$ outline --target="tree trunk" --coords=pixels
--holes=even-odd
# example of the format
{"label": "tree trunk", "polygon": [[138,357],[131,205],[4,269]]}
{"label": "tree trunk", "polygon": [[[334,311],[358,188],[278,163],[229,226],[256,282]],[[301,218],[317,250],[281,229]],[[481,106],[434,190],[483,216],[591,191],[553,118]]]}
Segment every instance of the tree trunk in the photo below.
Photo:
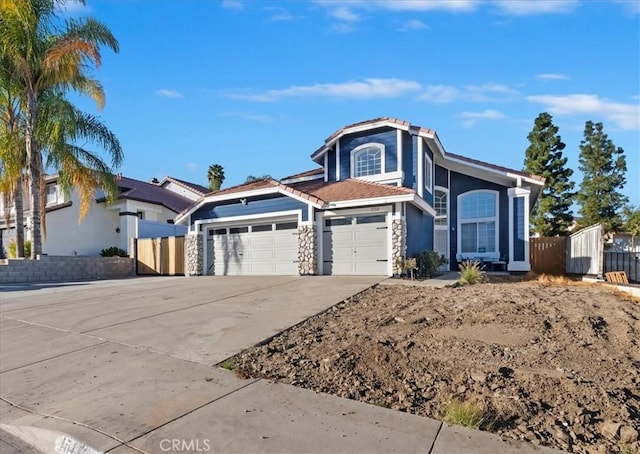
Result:
{"label": "tree trunk", "polygon": [[34,259],[42,254],[41,213],[41,186],[42,162],[40,151],[36,146],[34,136],[38,105],[35,93],[32,92],[27,94],[27,102],[25,140],[27,163],[27,172],[29,180],[30,194],[30,217],[28,225],[31,233],[31,258]]}
{"label": "tree trunk", "polygon": [[25,257],[24,239],[24,215],[23,186],[24,180],[22,174],[18,180],[14,190],[13,198],[15,210],[16,245],[16,257],[21,258]]}

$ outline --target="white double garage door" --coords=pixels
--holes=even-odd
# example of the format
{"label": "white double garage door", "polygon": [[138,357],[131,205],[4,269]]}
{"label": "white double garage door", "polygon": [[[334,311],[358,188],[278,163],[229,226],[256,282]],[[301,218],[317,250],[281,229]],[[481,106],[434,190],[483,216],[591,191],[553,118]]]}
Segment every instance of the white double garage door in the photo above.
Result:
{"label": "white double garage door", "polygon": [[[257,221],[254,223],[243,225],[207,227],[206,263],[207,275],[298,275],[298,220],[280,220],[276,222]],[[325,217],[322,221],[322,229],[320,242],[321,254],[318,253],[322,275],[388,275],[388,238],[387,213],[364,213],[354,215]]]}

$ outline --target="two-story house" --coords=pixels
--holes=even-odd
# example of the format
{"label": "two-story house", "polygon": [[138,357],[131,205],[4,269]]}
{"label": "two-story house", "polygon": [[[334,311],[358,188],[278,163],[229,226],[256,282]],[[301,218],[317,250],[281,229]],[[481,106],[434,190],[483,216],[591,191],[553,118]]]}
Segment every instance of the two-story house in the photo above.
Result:
{"label": "two-story house", "polygon": [[544,183],[544,178],[446,152],[436,132],[401,120],[384,117],[343,127],[327,138],[310,158],[322,167],[279,180],[263,180],[226,189],[207,195],[176,217],[175,222],[188,225],[187,264],[189,275],[306,274],[343,275],[391,275],[397,272],[398,259],[413,256],[422,251],[435,250],[449,260],[449,268],[455,270],[457,262],[465,258],[506,262],[509,271],[529,271],[529,213]]}
{"label": "two-story house", "polygon": [[[84,219],[80,220],[80,194],[75,188],[68,195],[62,190],[57,173],[45,177],[45,208],[46,236],[43,241],[43,253],[50,255],[82,255],[97,256],[103,248],[117,246],[128,252],[131,244],[131,239],[139,237],[138,228],[141,220],[152,221],[161,224],[172,223],[175,216],[209,191],[205,187],[167,176],[161,181],[146,182],[121,176],[117,178],[118,188],[117,201],[108,205],[103,193],[99,190]],[[0,250],[6,251],[8,244],[15,239],[15,207],[9,207],[9,223],[5,223],[4,208],[0,203]],[[30,213],[27,209],[24,218],[26,227]],[[25,239],[30,240],[30,231],[25,228]],[[28,203],[28,188],[25,188],[25,204]]]}

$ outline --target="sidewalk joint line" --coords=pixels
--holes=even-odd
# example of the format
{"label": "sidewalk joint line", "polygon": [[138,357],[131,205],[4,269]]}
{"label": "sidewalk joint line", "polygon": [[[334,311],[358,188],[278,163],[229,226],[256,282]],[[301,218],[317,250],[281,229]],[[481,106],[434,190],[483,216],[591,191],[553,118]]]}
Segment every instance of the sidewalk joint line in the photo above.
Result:
{"label": "sidewalk joint line", "polygon": [[429,449],[428,454],[432,454],[434,448],[437,440],[444,424],[443,422],[440,422],[438,429],[431,445]]}

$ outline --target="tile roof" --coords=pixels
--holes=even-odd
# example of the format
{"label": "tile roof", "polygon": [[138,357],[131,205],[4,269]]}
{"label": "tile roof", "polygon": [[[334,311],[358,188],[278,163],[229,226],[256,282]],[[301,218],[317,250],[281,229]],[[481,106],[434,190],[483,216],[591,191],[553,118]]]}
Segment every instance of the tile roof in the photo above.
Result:
{"label": "tile roof", "polygon": [[[125,177],[120,177],[117,181],[119,189],[118,199],[127,199],[156,204],[161,205],[177,213],[192,205],[193,201],[157,185]],[[98,202],[105,201],[102,197]]]}
{"label": "tile roof", "polygon": [[326,203],[331,202],[384,197],[407,195],[414,194],[413,190],[406,188],[353,179],[349,179],[336,182],[310,181],[290,185],[299,191]]}
{"label": "tile roof", "polygon": [[179,185],[198,192],[203,195],[210,192],[210,188],[194,183],[193,183],[173,177],[167,176],[165,179],[173,182]]}
{"label": "tile roof", "polygon": [[497,170],[505,172],[513,173],[519,175],[542,182],[545,181],[544,177],[505,167],[489,163],[475,159],[452,153],[448,152],[447,151],[446,156],[463,161],[479,165],[483,167],[491,168]]}
{"label": "tile roof", "polygon": [[317,175],[324,174],[324,168],[320,167],[315,169],[303,172],[281,178],[281,182],[283,180],[285,180],[308,177],[309,176],[313,176]]}
{"label": "tile roof", "polygon": [[227,188],[221,189],[217,191],[208,191],[205,196],[216,196],[259,189],[263,189],[272,187],[276,187],[280,184],[278,182],[272,179],[261,179],[246,183],[245,183]]}

